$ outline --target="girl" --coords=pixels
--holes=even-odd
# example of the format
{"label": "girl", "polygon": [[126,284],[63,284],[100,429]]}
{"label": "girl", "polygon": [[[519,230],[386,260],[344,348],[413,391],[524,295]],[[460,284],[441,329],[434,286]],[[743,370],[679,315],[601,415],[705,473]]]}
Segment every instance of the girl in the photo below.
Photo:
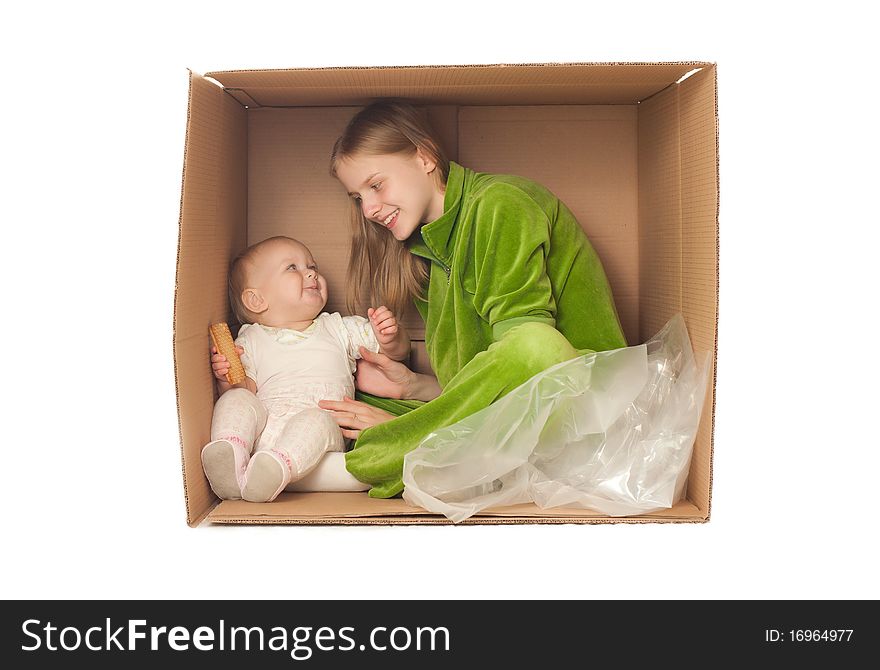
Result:
{"label": "girl", "polygon": [[331,173],[342,183],[352,200],[352,236],[348,308],[353,311],[366,301],[385,304],[397,315],[413,299],[426,324],[426,347],[435,377],[417,374],[385,355],[363,351],[357,374],[358,389],[376,397],[319,402],[320,407],[331,410],[344,435],[357,438],[354,450],[346,454],[346,468],[359,480],[371,484],[370,497],[390,497],[402,492],[403,457],[428,434],[483,409],[544,369],[584,353],[627,346],[602,264],[571,211],[545,187],[521,177],[478,173],[446,159],[437,138],[416,108],[398,101],[381,101],[364,108],[350,122],[331,153]]}

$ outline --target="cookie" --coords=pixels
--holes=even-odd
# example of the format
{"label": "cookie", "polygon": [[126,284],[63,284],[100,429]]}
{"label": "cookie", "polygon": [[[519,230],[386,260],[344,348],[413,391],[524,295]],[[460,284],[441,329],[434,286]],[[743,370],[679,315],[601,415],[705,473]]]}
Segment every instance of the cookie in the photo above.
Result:
{"label": "cookie", "polygon": [[226,376],[228,382],[233,385],[243,382],[246,376],[244,369],[239,356],[236,350],[232,336],[227,323],[223,322],[211,324],[210,329],[211,338],[218,352],[226,357],[230,364],[230,368]]}

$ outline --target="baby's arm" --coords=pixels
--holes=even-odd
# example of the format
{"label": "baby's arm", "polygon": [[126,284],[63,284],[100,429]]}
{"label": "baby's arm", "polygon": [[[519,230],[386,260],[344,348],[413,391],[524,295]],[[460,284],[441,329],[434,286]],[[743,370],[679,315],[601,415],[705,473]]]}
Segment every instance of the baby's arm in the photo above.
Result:
{"label": "baby's arm", "polygon": [[[257,387],[255,381],[249,377],[245,377],[244,381],[233,385],[228,382],[226,376],[230,368],[230,364],[226,357],[222,354],[218,353],[216,347],[212,346],[211,351],[212,355],[211,359],[212,367],[217,382],[220,395],[233,388],[245,388],[256,394]],[[240,347],[236,345],[236,350],[240,356],[245,351]]]}
{"label": "baby's arm", "polygon": [[380,352],[395,360],[400,361],[406,360],[410,352],[410,339],[405,329],[397,320],[394,314],[385,305],[375,309],[368,308],[368,317],[372,328],[380,345]]}

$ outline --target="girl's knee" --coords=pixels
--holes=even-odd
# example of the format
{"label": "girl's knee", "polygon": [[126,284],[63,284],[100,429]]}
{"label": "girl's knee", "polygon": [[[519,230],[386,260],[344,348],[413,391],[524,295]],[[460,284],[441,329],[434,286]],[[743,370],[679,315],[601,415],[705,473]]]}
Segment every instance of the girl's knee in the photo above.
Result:
{"label": "girl's knee", "polygon": [[578,357],[578,352],[558,330],[546,324],[535,322],[528,322],[512,328],[496,345],[500,356],[509,364],[521,366],[529,377],[557,364]]}

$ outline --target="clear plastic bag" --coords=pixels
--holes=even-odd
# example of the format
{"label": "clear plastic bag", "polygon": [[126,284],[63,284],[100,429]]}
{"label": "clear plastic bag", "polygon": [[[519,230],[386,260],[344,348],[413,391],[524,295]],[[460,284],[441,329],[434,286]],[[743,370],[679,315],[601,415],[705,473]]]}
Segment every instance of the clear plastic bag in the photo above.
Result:
{"label": "clear plastic bag", "polygon": [[445,516],[457,523],[489,507],[531,502],[542,508],[565,506],[588,508],[611,516],[636,515],[671,507],[682,497],[706,389],[709,353],[697,365],[682,316],[676,314],[657,335],[642,345],[586,355],[560,364],[540,373],[484,410],[427,436],[404,460],[405,501]]}

